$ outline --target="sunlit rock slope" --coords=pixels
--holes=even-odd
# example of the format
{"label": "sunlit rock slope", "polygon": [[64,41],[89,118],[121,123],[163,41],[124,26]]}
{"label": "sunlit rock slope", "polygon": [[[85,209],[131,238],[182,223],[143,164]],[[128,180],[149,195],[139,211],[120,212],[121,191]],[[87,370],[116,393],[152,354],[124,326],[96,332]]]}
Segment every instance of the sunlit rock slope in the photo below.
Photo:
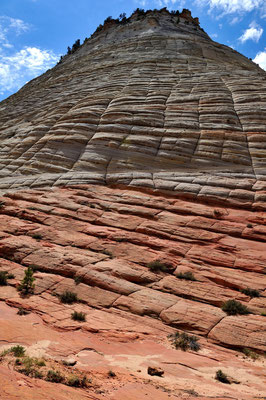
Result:
{"label": "sunlit rock slope", "polygon": [[[145,13],[137,12],[123,22],[109,20],[76,51],[64,57],[57,66],[29,83],[18,92],[0,104],[0,253],[0,400],[86,400],[169,400],[184,399],[251,400],[265,398],[266,294],[265,265],[266,257],[265,224],[266,73],[255,64],[230,48],[213,42],[186,9],[179,15],[164,10]],[[28,266],[33,272],[35,288],[27,296],[18,290]],[[61,299],[66,290],[76,296],[76,301],[66,305]],[[216,379],[219,369],[227,376],[227,384]],[[186,352],[177,346],[178,342],[190,341]],[[148,367],[155,368],[160,376],[148,375]],[[241,312],[232,312],[232,299]],[[80,313],[80,320],[73,319],[73,312]],[[19,349],[26,354],[15,355]]]}
{"label": "sunlit rock slope", "polygon": [[27,85],[0,105],[1,171],[0,190],[8,189],[92,183],[107,184],[116,183],[170,190],[195,195],[211,196],[242,202],[260,202],[265,181],[266,103],[266,73],[250,60],[228,47],[214,42],[186,12],[178,16],[163,10],[142,15],[134,14],[126,24],[106,23],[103,28],[74,53],[63,58],[61,63]]}

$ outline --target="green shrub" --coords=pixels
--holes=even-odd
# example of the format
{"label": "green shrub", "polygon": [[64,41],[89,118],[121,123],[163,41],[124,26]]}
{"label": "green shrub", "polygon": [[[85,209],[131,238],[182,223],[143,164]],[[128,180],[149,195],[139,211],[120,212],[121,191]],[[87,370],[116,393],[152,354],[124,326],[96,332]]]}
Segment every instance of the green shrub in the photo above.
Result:
{"label": "green shrub", "polygon": [[225,312],[229,315],[235,315],[239,314],[242,315],[249,314],[250,312],[248,308],[244,305],[238,301],[234,300],[228,300],[223,304],[222,309]]}
{"label": "green shrub", "polygon": [[189,335],[183,332],[184,333],[181,333],[177,332],[173,334],[168,336],[168,337],[172,344],[176,349],[180,349],[184,351],[189,350],[196,351],[196,352],[200,350],[200,345],[198,342],[199,339],[195,336],[191,335]]}
{"label": "green shrub", "polygon": [[23,367],[18,370],[19,372],[24,374],[24,375],[36,378],[43,379],[43,374],[35,367],[41,367],[45,366],[45,362],[36,358],[29,357],[25,357],[21,360],[17,359],[15,362],[15,365],[23,365]]}
{"label": "green shrub", "polygon": [[8,275],[6,271],[0,271],[0,286],[6,286],[7,284]]}
{"label": "green shrub", "polygon": [[221,371],[223,370],[217,370],[216,372],[215,379],[223,383],[230,384],[230,382],[226,374]]}
{"label": "green shrub", "polygon": [[25,354],[25,348],[23,346],[17,345],[12,347],[11,348],[9,351],[11,354],[12,352],[15,357],[23,357]]}
{"label": "green shrub", "polygon": [[111,377],[116,377],[115,371],[114,373],[112,370],[109,370],[108,372],[108,376]]}
{"label": "green shrub", "polygon": [[258,290],[249,288],[248,287],[243,289],[242,288],[241,292],[246,295],[252,297],[250,298],[260,297],[260,294]]}
{"label": "green shrub", "polygon": [[35,286],[33,283],[35,279],[33,276],[33,271],[31,267],[28,267],[25,271],[23,279],[18,287],[18,291],[19,291],[23,294],[28,295],[26,294],[31,294],[34,292],[34,288]]}
{"label": "green shrub", "polygon": [[71,314],[71,318],[76,321],[81,321],[85,322],[86,320],[86,314],[82,312],[79,312],[75,311]]}
{"label": "green shrub", "polygon": [[80,276],[75,276],[74,279],[76,285],[80,284],[82,281],[82,277]]}
{"label": "green shrub", "polygon": [[40,359],[36,359],[35,364],[36,366],[41,367],[45,366],[46,364],[44,360],[42,359],[38,360]]}
{"label": "green shrub", "polygon": [[47,373],[46,380],[52,382],[59,383],[63,381],[64,379],[64,378],[59,371],[49,370]]}
{"label": "green shrub", "polygon": [[35,369],[33,369],[31,373],[31,376],[35,378],[42,379],[43,379],[43,373]]}
{"label": "green shrub", "polygon": [[86,387],[87,381],[86,375],[85,377],[84,375],[82,378],[80,378],[76,376],[73,376],[69,378],[67,382],[67,385],[74,387]]}
{"label": "green shrub", "polygon": [[174,268],[171,264],[160,262],[162,261],[157,260],[155,261],[153,261],[147,264],[147,267],[153,272],[160,272],[158,271],[165,272],[171,272],[175,269]]}
{"label": "green shrub", "polygon": [[14,274],[10,273],[9,273],[6,271],[0,271],[0,286],[6,286],[7,284],[7,280],[9,279],[13,279],[15,278]]}
{"label": "green shrub", "polygon": [[78,299],[77,294],[67,290],[60,294],[59,297],[62,303],[71,304],[78,301]]}
{"label": "green shrub", "polygon": [[42,239],[42,235],[37,233],[36,233],[32,235],[32,239],[33,238],[37,240],[41,240]]}
{"label": "green shrub", "polygon": [[259,358],[259,355],[255,352],[248,348],[244,348],[242,351],[246,357],[248,357],[252,359],[253,360],[255,360]]}
{"label": "green shrub", "polygon": [[0,201],[0,209],[4,207],[5,203],[4,201]]}
{"label": "green shrub", "polygon": [[196,279],[192,272],[190,271],[189,271],[182,273],[178,273],[177,276],[177,278],[186,280],[195,281],[196,281]]}

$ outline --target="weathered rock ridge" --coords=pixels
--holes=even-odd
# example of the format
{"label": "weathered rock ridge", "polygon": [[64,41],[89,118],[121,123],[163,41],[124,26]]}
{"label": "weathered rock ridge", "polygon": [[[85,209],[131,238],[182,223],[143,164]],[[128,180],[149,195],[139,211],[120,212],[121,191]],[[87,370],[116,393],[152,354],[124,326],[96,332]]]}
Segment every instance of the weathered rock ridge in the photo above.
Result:
{"label": "weathered rock ridge", "polygon": [[0,105],[1,173],[0,190],[8,189],[93,183],[107,184],[116,183],[170,190],[190,196],[202,196],[241,203],[262,203],[265,187],[266,99],[266,73],[251,61],[230,48],[212,41],[193,20],[177,17],[164,10],[148,13],[143,19],[134,15],[126,25],[111,25],[94,35],[75,53],[64,58],[62,63],[27,85]]}
{"label": "weathered rock ridge", "polygon": [[[17,93],[0,104],[0,212],[0,271],[8,281],[0,287],[0,365],[1,399],[80,400],[135,400],[218,399],[250,400],[265,398],[266,302],[265,263],[266,259],[265,226],[266,73],[250,60],[231,49],[212,41],[187,10],[177,16],[162,9],[141,15],[135,13],[124,23],[107,22],[73,54],[65,56],[57,66],[30,82]],[[19,373],[22,363],[35,361],[12,358],[11,352],[1,353],[16,345],[25,346],[26,356],[45,360],[46,366],[39,366],[38,375]],[[198,352],[193,348],[186,352],[174,348],[169,336],[177,332],[196,336],[201,348]],[[35,286],[33,295],[23,296],[17,289],[28,266],[34,270]],[[229,315],[221,308],[230,299],[248,307],[249,314]],[[64,384],[44,380],[49,368],[64,374]],[[87,375],[87,388],[69,386],[68,380],[81,374]],[[72,304],[61,303],[60,295],[67,290],[78,295],[78,301]],[[220,369],[230,377],[230,385],[216,381],[215,374]],[[86,321],[72,320],[72,312],[85,313]],[[161,372],[162,376],[147,375],[148,367]]]}
{"label": "weathered rock ridge", "polygon": [[[109,399],[140,399],[193,398],[190,394],[199,394],[201,398],[240,399],[252,399],[264,396],[264,362],[266,321],[265,316],[265,215],[261,212],[214,207],[156,193],[152,190],[139,190],[126,187],[112,188],[91,185],[50,190],[29,190],[7,193],[1,200],[0,237],[0,269],[14,275],[7,286],[0,287],[0,305],[3,315],[1,320],[2,348],[8,348],[7,343],[25,345],[28,353],[59,361],[71,357],[76,361],[74,372],[81,370],[92,375],[93,383],[90,389],[75,392],[76,398]],[[167,336],[177,330],[197,335],[202,349],[198,352],[184,352],[172,348]],[[34,267],[36,282],[33,296],[22,298],[16,288],[28,266]],[[229,316],[220,308],[225,302],[234,299],[249,307],[250,314]],[[79,302],[72,305],[62,304],[57,296],[66,290],[77,293]],[[215,372],[221,368],[236,382],[228,386],[214,380]],[[149,268],[149,263],[156,260],[171,266],[170,270],[154,271]],[[147,375],[147,366],[164,369],[164,377],[151,377]],[[77,322],[70,319],[73,311],[86,313],[86,322]],[[240,353],[244,349],[258,353],[260,359],[253,361]],[[27,317],[18,317],[13,310],[20,307],[31,312]],[[248,287],[257,291],[259,297],[253,298],[240,291]],[[5,383],[6,400],[15,398],[11,388]],[[192,272],[195,280],[183,280],[179,273]],[[116,371],[117,377],[110,382],[108,378],[108,370]],[[23,398],[24,383],[18,393]],[[6,372],[0,370],[1,379]],[[24,333],[17,336],[18,329]]]}

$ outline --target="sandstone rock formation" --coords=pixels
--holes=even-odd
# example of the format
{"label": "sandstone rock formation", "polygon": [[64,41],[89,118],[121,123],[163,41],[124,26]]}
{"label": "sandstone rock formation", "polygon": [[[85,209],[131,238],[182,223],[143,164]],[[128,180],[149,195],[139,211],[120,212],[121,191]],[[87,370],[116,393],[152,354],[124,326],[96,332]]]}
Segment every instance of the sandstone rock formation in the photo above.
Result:
{"label": "sandstone rock formation", "polygon": [[66,57],[56,67],[29,83],[15,95],[1,103],[0,111],[1,159],[1,190],[8,189],[90,183],[110,184],[116,183],[170,190],[191,197],[204,197],[230,201],[234,205],[252,205],[260,208],[264,200],[265,180],[266,96],[265,72],[252,62],[232,49],[215,42],[185,13],[184,17],[170,15],[165,9],[160,12],[151,12],[144,16],[133,15],[127,24],[109,24],[89,40],[75,53]]}
{"label": "sandstone rock formation", "polygon": [[[0,305],[4,313],[1,321],[2,345],[7,343],[25,345],[29,353],[54,359],[63,360],[70,357],[77,361],[73,371],[81,370],[92,376],[93,384],[89,392],[93,399],[142,399],[146,392],[148,398],[164,399],[164,390],[168,390],[169,398],[186,398],[186,393],[198,393],[206,399],[216,395],[220,398],[251,399],[264,395],[264,361],[266,324],[265,319],[265,274],[265,215],[261,212],[242,210],[240,223],[238,210],[231,208],[220,208],[178,199],[175,195],[161,196],[149,190],[86,185],[74,188],[59,188],[52,190],[28,190],[7,193],[1,200],[0,237],[1,269],[14,275],[7,286],[0,287]],[[177,330],[198,335],[202,349],[198,352],[184,352],[172,348],[167,336]],[[36,281],[33,296],[23,298],[16,289],[27,266],[34,268]],[[252,314],[229,316],[220,307],[229,299],[235,299],[248,307]],[[214,380],[215,372],[220,368],[238,382],[227,387]],[[79,302],[71,305],[61,303],[57,296],[67,290],[78,294]],[[147,367],[161,368],[165,371],[164,378],[153,377],[146,388],[142,385],[148,382]],[[148,265],[156,259],[173,267],[169,271],[154,270]],[[76,322],[70,318],[73,311],[86,313],[86,322]],[[245,348],[261,355],[258,360],[247,359],[242,352]],[[253,298],[240,291],[248,287],[257,291],[260,297]],[[32,312],[26,317],[17,317],[14,309],[22,308]],[[179,273],[192,272],[195,280],[182,280]],[[12,390],[6,385],[6,399],[13,399]],[[116,376],[110,381],[108,370],[115,371]],[[83,399],[84,391],[80,389],[77,399]],[[18,390],[22,399],[24,387]],[[218,220],[216,215],[218,211],[222,215]],[[253,228],[246,228],[251,221]],[[23,332],[18,337],[17,330]]]}
{"label": "sandstone rock formation", "polygon": [[[135,13],[125,24],[109,21],[74,53],[65,57],[56,67],[29,83],[16,94],[0,104],[1,171],[0,188],[3,195],[0,199],[0,272],[6,271],[9,277],[0,289],[0,352],[19,344],[25,348],[27,357],[45,359],[46,366],[39,366],[38,375],[20,371],[23,358],[17,361],[8,350],[0,355],[1,399],[82,399],[151,400],[211,398],[251,400],[265,397],[266,306],[265,185],[264,153],[266,133],[266,74],[256,65],[230,48],[213,42],[186,9],[179,17],[164,9],[142,15]],[[175,348],[168,336],[177,332],[194,335],[200,344],[200,350],[191,349],[186,352]],[[17,289],[27,267],[34,269],[35,286],[33,295],[23,296]],[[227,301],[234,299],[248,308],[250,314],[230,315],[221,309]],[[65,378],[60,384],[45,380],[49,369],[60,372]],[[78,301],[71,304],[60,302],[60,295],[66,291],[77,293]],[[219,368],[228,375],[232,384],[228,385],[214,379]],[[73,381],[82,375],[87,375],[87,387],[74,387]],[[147,375],[147,368],[165,371],[161,377]],[[72,312],[85,313],[85,321],[73,320]]]}

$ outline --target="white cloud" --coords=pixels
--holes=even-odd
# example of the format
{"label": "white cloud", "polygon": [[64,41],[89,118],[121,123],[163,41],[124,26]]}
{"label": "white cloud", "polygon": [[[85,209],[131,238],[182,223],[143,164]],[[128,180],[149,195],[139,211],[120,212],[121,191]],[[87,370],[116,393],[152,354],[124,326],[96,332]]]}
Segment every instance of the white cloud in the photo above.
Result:
{"label": "white cloud", "polygon": [[238,17],[234,17],[229,23],[231,24],[229,25],[233,25],[240,22],[242,20]]}
{"label": "white cloud", "polygon": [[31,26],[20,19],[16,19],[11,17],[5,16],[0,16],[0,44],[6,47],[6,48],[10,45],[9,40],[9,35],[15,36],[14,35],[18,36],[25,32],[29,30]]}
{"label": "white cloud", "polygon": [[245,43],[248,40],[252,40],[256,42],[258,42],[263,32],[263,28],[262,28],[254,22],[252,22],[249,26],[249,28],[245,30],[245,32],[239,37],[239,41],[240,39],[241,43]]}
{"label": "white cloud", "polygon": [[241,13],[249,12],[255,9],[261,10],[259,11],[265,10],[265,0],[196,0],[196,4],[197,3],[202,6],[208,5],[210,7],[210,11],[213,11],[215,9],[222,11],[222,15],[229,14],[238,13],[243,14]]}
{"label": "white cloud", "polygon": [[255,63],[259,64],[259,66],[265,70],[266,70],[266,49],[265,47],[265,51],[263,51],[259,52],[253,60]]}
{"label": "white cloud", "polygon": [[20,35],[30,30],[31,26],[22,20],[6,16],[0,16],[0,95],[7,95],[12,92],[16,91],[28,81],[34,78],[53,66],[58,61],[59,57],[51,51],[35,47],[27,46],[22,49],[16,49],[16,36]]}
{"label": "white cloud", "polygon": [[183,6],[184,7],[186,0],[144,0],[135,0],[135,3],[142,7],[150,6],[153,7],[155,6],[159,8],[166,7],[169,9],[172,9],[176,3],[177,3],[180,10]]}
{"label": "white cloud", "polygon": [[5,56],[1,58],[0,65],[0,94],[4,94],[6,92],[18,90],[27,81],[32,79],[53,66],[57,62],[59,57],[49,50],[44,50],[34,47],[26,47],[10,56]]}
{"label": "white cloud", "polygon": [[210,35],[212,39],[213,38],[214,39],[218,37],[218,35],[219,34],[215,33]]}

